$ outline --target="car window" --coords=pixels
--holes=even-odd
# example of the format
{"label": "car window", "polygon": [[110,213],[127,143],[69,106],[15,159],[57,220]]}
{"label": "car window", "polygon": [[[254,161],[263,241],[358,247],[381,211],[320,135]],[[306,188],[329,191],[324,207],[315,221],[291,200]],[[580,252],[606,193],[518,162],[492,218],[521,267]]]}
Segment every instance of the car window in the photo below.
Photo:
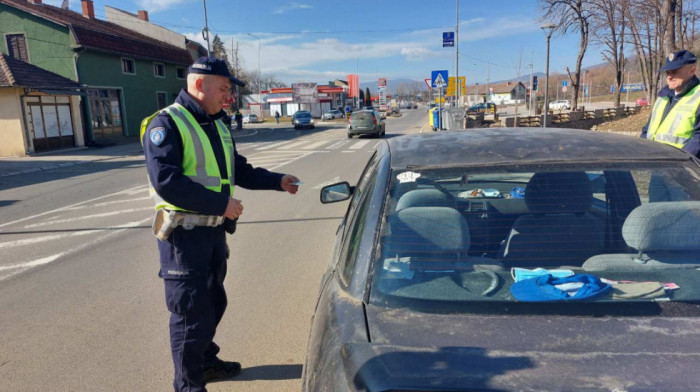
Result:
{"label": "car window", "polygon": [[373,113],[369,112],[357,112],[356,114],[355,112],[351,118],[354,122],[356,120],[361,121],[372,120],[374,116]]}
{"label": "car window", "polygon": [[[621,163],[566,167],[537,166],[535,170],[515,166],[498,172],[488,168],[397,170],[393,172],[373,269],[371,300],[381,304],[422,305],[436,302],[454,311],[465,305],[497,301],[514,304],[521,302],[511,289],[517,279],[543,274],[590,275],[619,289],[587,300],[598,303],[634,303],[654,301],[700,301],[700,254],[697,249],[700,208],[700,176],[696,166],[658,162],[654,164]],[[650,289],[649,295],[624,294],[636,287]],[[633,283],[637,286],[619,286]]]}

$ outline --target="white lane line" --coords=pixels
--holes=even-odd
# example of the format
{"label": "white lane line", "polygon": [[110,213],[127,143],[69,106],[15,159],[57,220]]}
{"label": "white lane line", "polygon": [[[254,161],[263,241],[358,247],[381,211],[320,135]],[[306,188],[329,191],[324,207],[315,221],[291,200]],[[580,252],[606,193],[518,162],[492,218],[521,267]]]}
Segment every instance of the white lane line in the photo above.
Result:
{"label": "white lane line", "polygon": [[339,141],[337,142],[332,144],[326,147],[326,149],[337,149],[348,143],[348,141]]}
{"label": "white lane line", "polygon": [[375,149],[383,142],[379,141],[381,142],[377,142],[373,147],[373,149]]}
{"label": "white lane line", "polygon": [[343,181],[342,180],[340,177],[335,177],[331,179],[323,182],[313,187],[314,190],[323,188],[325,186],[335,184]]}
{"label": "white lane line", "polygon": [[75,247],[68,251],[56,254],[50,256],[35,260],[12,265],[4,266],[0,267],[0,271],[18,270],[4,277],[0,277],[0,281],[7,279],[30,268],[39,266],[51,263],[64,256],[76,253],[84,249],[94,247],[95,244],[109,237],[122,232],[130,228],[137,227],[152,220],[149,218],[141,221],[138,221],[116,226],[117,230],[111,229],[104,235]]}
{"label": "white lane line", "polygon": [[284,142],[280,142],[267,145],[262,147],[257,148],[255,149],[259,151],[261,150],[265,150],[273,148],[290,142],[291,141],[282,141]]}
{"label": "white lane line", "polygon": [[77,210],[87,208],[101,207],[115,204],[128,203],[144,200],[150,200],[153,198],[149,196],[134,198],[98,203],[91,205],[67,208],[66,210],[72,211],[73,210]]}
{"label": "white lane line", "polygon": [[24,226],[25,229],[38,227],[46,225],[61,223],[66,223],[78,221],[104,217],[123,214],[132,212],[149,210],[153,211],[154,207],[145,207],[123,210],[82,216],[71,218],[55,220],[37,223],[29,225]]}
{"label": "white lane line", "polygon": [[269,168],[267,169],[272,171],[275,170],[280,167],[286,165],[303,158],[316,152],[312,151],[309,151],[293,159],[286,162],[281,163],[278,165]]}
{"label": "white lane line", "polygon": [[308,143],[308,141],[304,140],[303,141],[299,141],[277,148],[280,150],[286,150]]}
{"label": "white lane line", "polygon": [[66,210],[70,208],[89,203],[94,201],[103,199],[117,195],[132,192],[138,189],[147,189],[148,185],[140,185],[135,187],[124,190],[106,195],[83,201],[48,211],[23,218],[17,220],[4,223],[0,224],[0,228],[14,224],[20,222],[32,219],[42,216]]}
{"label": "white lane line", "polygon": [[353,153],[357,151],[355,150],[345,150],[341,151],[341,153]]}
{"label": "white lane line", "polygon": [[352,147],[351,145],[350,149],[359,149],[363,147],[371,141],[368,140],[364,140],[356,142]]}
{"label": "white lane line", "polygon": [[318,141],[304,147],[302,148],[306,150],[310,149],[313,149],[325,144],[329,142],[327,141]]}

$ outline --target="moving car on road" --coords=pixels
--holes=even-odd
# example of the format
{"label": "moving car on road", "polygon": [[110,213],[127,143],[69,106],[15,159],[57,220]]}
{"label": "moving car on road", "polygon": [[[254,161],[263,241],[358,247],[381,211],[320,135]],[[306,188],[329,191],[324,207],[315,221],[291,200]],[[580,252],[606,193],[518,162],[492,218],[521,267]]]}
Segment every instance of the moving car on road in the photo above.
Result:
{"label": "moving car on road", "polygon": [[295,129],[309,128],[311,129],[315,128],[314,121],[310,112],[306,111],[298,111],[293,114],[291,121]]}
{"label": "moving car on road", "polygon": [[385,136],[385,122],[378,113],[378,112],[370,110],[355,111],[348,120],[348,125],[347,134],[348,138],[352,138],[355,135],[371,135],[377,137]]}
{"label": "moving car on road", "polygon": [[342,118],[344,117],[343,113],[339,110],[332,110],[323,114],[322,119],[325,120],[329,120],[333,119]]}
{"label": "moving car on road", "polygon": [[256,114],[250,113],[252,114],[247,114],[243,116],[243,123],[246,124],[253,123],[257,123],[258,121],[258,117]]}
{"label": "moving car on road", "polygon": [[338,229],[335,250],[321,282],[302,378],[302,391],[588,391],[696,391],[700,381],[700,240],[700,162],[689,154],[670,146],[634,137],[563,129],[499,128],[400,136],[380,143],[354,187],[344,181],[321,188],[322,203],[350,200],[348,210]]}
{"label": "moving car on road", "polygon": [[571,109],[571,105],[569,100],[554,100],[556,101],[552,101],[549,105],[550,110],[569,110]]}

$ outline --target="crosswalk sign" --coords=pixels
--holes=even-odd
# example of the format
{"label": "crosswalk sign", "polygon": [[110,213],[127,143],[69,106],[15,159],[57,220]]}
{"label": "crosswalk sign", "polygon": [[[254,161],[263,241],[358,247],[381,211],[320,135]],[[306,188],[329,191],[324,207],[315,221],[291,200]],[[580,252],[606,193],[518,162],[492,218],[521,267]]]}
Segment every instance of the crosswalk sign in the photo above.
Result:
{"label": "crosswalk sign", "polygon": [[437,88],[443,88],[447,86],[448,84],[448,71],[446,70],[435,70],[437,71],[432,71],[431,76],[432,83],[431,81],[431,83],[432,87]]}

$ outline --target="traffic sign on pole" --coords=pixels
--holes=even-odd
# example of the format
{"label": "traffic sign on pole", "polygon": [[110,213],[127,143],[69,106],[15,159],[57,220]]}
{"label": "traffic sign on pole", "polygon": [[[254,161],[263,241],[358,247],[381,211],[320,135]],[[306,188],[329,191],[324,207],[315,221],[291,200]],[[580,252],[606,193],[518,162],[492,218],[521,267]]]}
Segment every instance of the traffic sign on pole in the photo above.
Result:
{"label": "traffic sign on pole", "polygon": [[563,80],[562,82],[562,86],[565,87],[567,87],[568,83],[568,82],[567,80]]}
{"label": "traffic sign on pole", "polygon": [[454,32],[443,32],[443,47],[454,47]]}
{"label": "traffic sign on pole", "polygon": [[448,71],[446,70],[435,70],[437,71],[432,71],[431,76],[431,86],[437,88],[442,88],[447,86],[448,82]]}

